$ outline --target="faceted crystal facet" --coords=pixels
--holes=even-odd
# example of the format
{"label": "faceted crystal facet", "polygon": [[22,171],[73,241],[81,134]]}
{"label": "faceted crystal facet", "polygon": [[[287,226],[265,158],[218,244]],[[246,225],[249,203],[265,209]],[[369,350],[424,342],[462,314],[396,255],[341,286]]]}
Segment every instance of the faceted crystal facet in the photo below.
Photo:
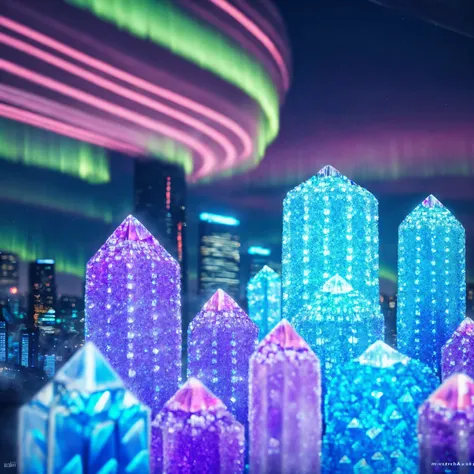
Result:
{"label": "faceted crystal facet", "polygon": [[371,193],[354,183],[330,166],[325,166],[318,174],[289,192],[283,204],[282,279],[282,306],[283,316],[290,321],[310,304],[316,292],[320,291],[329,278],[337,274],[345,280],[369,302],[372,314],[380,312],[378,266],[378,202]]}
{"label": "faceted crystal facet", "polygon": [[[336,471],[342,474],[358,472],[363,468],[362,472],[372,472],[378,474],[410,474],[416,471],[418,464],[418,455],[416,435],[417,410],[421,403],[438,384],[438,380],[434,373],[425,365],[398,353],[381,341],[370,346],[359,358],[337,368],[336,372],[329,386],[325,402],[326,430],[323,442],[323,456],[324,472],[335,472],[334,466],[338,466]],[[348,461],[341,464],[340,461],[345,455]]]}
{"label": "faceted crystal facet", "polygon": [[325,392],[326,381],[331,379],[334,369],[336,365],[345,363],[358,356],[370,344],[378,339],[382,333],[383,321],[380,311],[373,313],[373,305],[360,293],[352,289],[351,285],[341,277],[337,275],[328,280],[306,308],[294,318],[293,323],[296,329],[309,344],[320,360],[323,374],[323,391]]}
{"label": "faceted crystal facet", "polygon": [[281,279],[279,275],[268,266],[264,266],[249,282],[247,289],[247,295],[249,316],[259,328],[259,339],[261,339],[281,320]]}
{"label": "faceted crystal facet", "polygon": [[[235,474],[243,472],[244,464],[244,429],[226,409],[225,405],[202,384],[199,380],[190,378],[166,404],[153,423],[154,440],[160,440],[162,453],[162,472],[169,474],[212,474],[216,473]],[[161,473],[161,469],[156,469],[156,474]]]}
{"label": "faceted crystal facet", "polygon": [[467,316],[442,348],[441,363],[443,381],[451,375],[457,372],[463,373],[474,379],[474,321]]}
{"label": "faceted crystal facet", "polygon": [[181,372],[180,268],[178,264],[138,220],[129,215],[87,264],[86,281],[86,339],[95,343],[130,389],[156,413],[178,388]]}
{"label": "faceted crystal facet", "polygon": [[190,324],[188,332],[188,376],[198,378],[214,393],[220,398],[241,423],[245,424],[248,416],[248,377],[249,359],[257,344],[258,328],[232,298],[223,291],[219,289],[204,306]]}
{"label": "faceted crystal facet", "polygon": [[134,396],[126,390],[117,375],[93,344],[89,342],[69,360],[52,381],[47,385],[28,403],[20,409],[19,456],[21,473],[46,473],[50,474],[91,472],[104,473],[127,473],[144,474],[149,472],[149,409],[138,402]]}
{"label": "faceted crystal facet", "polygon": [[262,341],[250,361],[249,439],[250,455],[250,471],[266,474],[289,472],[300,473],[320,473],[321,415],[321,385],[319,361],[308,345],[286,320],[282,320]]}
{"label": "faceted crystal facet", "polygon": [[455,374],[445,380],[441,386],[431,395],[419,409],[418,435],[420,456],[420,473],[424,474],[453,472],[462,473],[470,473],[474,464],[474,381],[465,374]]}
{"label": "faceted crystal facet", "polygon": [[419,360],[439,372],[441,361],[441,349],[465,316],[465,232],[463,227],[445,207],[433,196],[429,196],[409,214],[399,227],[398,276],[397,340],[399,349],[411,357]]}

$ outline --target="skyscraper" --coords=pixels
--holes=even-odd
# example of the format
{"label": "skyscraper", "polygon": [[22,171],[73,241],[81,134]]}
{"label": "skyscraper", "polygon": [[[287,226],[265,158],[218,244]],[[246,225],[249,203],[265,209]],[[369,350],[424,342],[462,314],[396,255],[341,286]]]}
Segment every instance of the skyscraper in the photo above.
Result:
{"label": "skyscraper", "polygon": [[66,333],[70,333],[78,331],[78,327],[82,312],[84,308],[84,301],[81,297],[70,295],[61,295],[58,301],[58,307],[56,320],[59,327]]}
{"label": "skyscraper", "polygon": [[18,287],[18,258],[16,254],[0,251],[0,291],[4,288],[9,289],[13,287]]}
{"label": "skyscraper", "polygon": [[6,363],[8,360],[8,327],[6,319],[5,319],[0,311],[0,363]]}
{"label": "skyscraper", "polygon": [[217,289],[222,289],[234,299],[238,300],[240,289],[240,237],[238,231],[240,223],[236,218],[204,212],[200,214],[199,235],[198,291],[202,298],[208,300]]}
{"label": "skyscraper", "polygon": [[38,367],[39,360],[38,359],[38,349],[39,345],[38,341],[39,335],[39,330],[36,328],[24,328],[20,330],[19,345],[19,364],[23,367]]}
{"label": "skyscraper", "polygon": [[30,264],[29,297],[29,323],[37,327],[49,327],[54,326],[55,322],[56,304],[55,260],[51,259],[39,259]]}
{"label": "skyscraper", "polygon": [[248,280],[255,276],[264,266],[269,265],[271,254],[271,249],[259,246],[252,246],[248,248],[248,265],[249,271]]}

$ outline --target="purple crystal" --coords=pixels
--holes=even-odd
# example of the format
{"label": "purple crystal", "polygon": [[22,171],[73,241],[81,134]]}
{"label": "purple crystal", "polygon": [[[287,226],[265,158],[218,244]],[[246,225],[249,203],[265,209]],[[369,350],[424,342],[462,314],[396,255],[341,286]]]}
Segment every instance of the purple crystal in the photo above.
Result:
{"label": "purple crystal", "polygon": [[443,347],[441,360],[442,370],[442,376],[443,380],[447,378],[454,373],[459,372],[474,378],[474,322],[471,318],[466,317]]}
{"label": "purple crystal", "polygon": [[300,337],[287,320],[283,320],[263,339],[250,361],[249,438],[250,450],[250,471],[261,474],[294,473],[308,474],[320,472],[321,418],[321,381],[319,360],[304,339]]}
{"label": "purple crystal", "polygon": [[188,332],[188,376],[193,376],[199,378],[214,393],[221,399],[241,423],[246,424],[248,412],[248,376],[249,360],[256,347],[258,335],[258,328],[232,298],[223,291],[219,289],[204,306],[191,323]]}
{"label": "purple crystal", "polygon": [[181,371],[180,273],[179,265],[138,220],[129,215],[87,264],[86,276],[86,339],[94,342],[123,380],[128,388],[143,402],[152,408],[153,413],[157,413],[179,386]]}
{"label": "purple crystal", "polygon": [[[418,433],[420,456],[420,474],[453,472],[462,473],[471,473],[474,465],[474,380],[464,374],[457,373],[448,378],[425,402],[420,408],[419,412]],[[451,465],[455,468],[446,467]]]}
{"label": "purple crystal", "polygon": [[198,379],[190,378],[165,405],[153,424],[153,430],[160,431],[160,436],[153,436],[162,442],[163,472],[170,474],[205,474],[210,473],[235,474],[243,472],[244,462],[244,428],[227,410],[223,402],[208,390]]}

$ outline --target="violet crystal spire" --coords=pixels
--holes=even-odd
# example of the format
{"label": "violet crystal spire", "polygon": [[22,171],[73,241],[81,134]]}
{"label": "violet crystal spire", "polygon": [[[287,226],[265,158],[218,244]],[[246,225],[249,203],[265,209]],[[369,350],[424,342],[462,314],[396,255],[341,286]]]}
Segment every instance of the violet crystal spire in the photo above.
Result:
{"label": "violet crystal spire", "polygon": [[190,324],[188,332],[188,376],[198,377],[214,393],[221,399],[240,422],[246,424],[248,407],[248,380],[249,360],[256,347],[258,335],[258,328],[232,298],[219,288],[203,307]]}
{"label": "violet crystal spire", "polygon": [[425,402],[419,409],[418,435],[420,458],[420,474],[449,473],[468,474],[473,472],[474,468],[474,380],[464,374],[457,373],[448,378]]}
{"label": "violet crystal spire", "polygon": [[180,383],[181,367],[180,273],[179,265],[139,221],[132,216],[128,216],[87,264],[86,277],[86,339],[94,342],[133,393],[156,413],[175,392]]}
{"label": "violet crystal spire", "polygon": [[244,462],[244,427],[227,411],[223,402],[208,390],[198,379],[190,378],[165,405],[153,424],[155,429],[160,431],[162,441],[163,471],[167,474],[237,474],[243,472]]}
{"label": "violet crystal spire", "polygon": [[442,375],[443,381],[455,372],[463,373],[474,379],[474,322],[471,318],[466,317],[456,330],[451,337],[442,348],[442,355],[441,359]]}
{"label": "violet crystal spire", "polygon": [[320,472],[321,416],[321,380],[319,360],[304,340],[300,337],[287,320],[282,320],[263,340],[251,358],[250,365],[249,429],[250,433],[250,471],[261,474],[295,473],[304,474],[316,474]]}

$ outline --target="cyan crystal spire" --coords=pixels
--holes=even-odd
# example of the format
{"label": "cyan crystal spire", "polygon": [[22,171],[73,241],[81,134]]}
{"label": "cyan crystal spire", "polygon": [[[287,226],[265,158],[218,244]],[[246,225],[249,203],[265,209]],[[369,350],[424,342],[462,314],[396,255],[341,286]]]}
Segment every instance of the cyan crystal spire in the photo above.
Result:
{"label": "cyan crystal spire", "polygon": [[336,366],[348,362],[362,353],[367,347],[382,335],[383,321],[380,311],[374,312],[374,306],[359,292],[354,290],[350,284],[339,275],[335,275],[326,281],[319,292],[314,296],[310,302],[293,320],[294,327],[308,343],[319,358],[323,375],[324,391],[327,382],[331,377]]}
{"label": "cyan crystal spire", "polygon": [[417,409],[423,401],[438,385],[438,379],[427,366],[396,351],[381,341],[373,344],[358,358],[344,365],[338,367],[329,387],[325,402],[326,431],[323,442],[323,452],[322,459],[325,473],[351,474],[356,473],[389,474],[411,474],[418,469],[418,455],[416,431],[417,421]]}
{"label": "cyan crystal spire", "polygon": [[19,437],[19,471],[26,474],[40,473],[53,474],[94,472],[99,473],[145,474],[149,472],[149,409],[138,402],[134,396],[126,390],[118,375],[111,367],[92,343],[88,341],[63,367],[56,375],[52,382],[47,385],[28,403],[21,408],[19,418],[20,422]]}
{"label": "cyan crystal spire", "polygon": [[247,288],[247,295],[249,316],[259,328],[259,339],[265,337],[268,333],[281,319],[281,279],[279,275],[268,266],[264,266],[249,282]]}
{"label": "cyan crystal spire", "polygon": [[430,195],[408,215],[399,228],[398,273],[397,339],[400,350],[413,358],[417,358],[437,371],[440,369],[441,349],[465,316],[465,232],[463,227],[454,217],[434,196]]}
{"label": "cyan crystal spire", "polygon": [[307,473],[318,474],[320,470],[320,453],[322,424],[321,419],[321,380],[319,362],[317,357],[308,345],[286,320],[282,320],[262,341],[250,360],[249,438],[250,460],[250,472],[262,474],[287,473]]}
{"label": "cyan crystal spire", "polygon": [[314,295],[332,275],[338,274],[350,283],[354,289],[364,296],[372,306],[372,313],[379,311],[378,256],[378,203],[373,195],[344,176],[331,166],[324,166],[318,174],[289,192],[283,204],[283,242],[282,269],[283,317],[290,320],[310,303]]}
{"label": "cyan crystal spire", "polygon": [[256,347],[258,334],[258,329],[248,316],[228,294],[219,289],[203,307],[190,324],[188,331],[188,376],[198,378],[214,393],[220,398],[241,423],[245,424],[248,416],[248,380],[249,360]]}
{"label": "cyan crystal spire", "polygon": [[156,413],[178,388],[181,374],[180,270],[178,264],[138,220],[132,216],[128,216],[87,264],[86,277],[86,339],[94,342],[131,390]]}

